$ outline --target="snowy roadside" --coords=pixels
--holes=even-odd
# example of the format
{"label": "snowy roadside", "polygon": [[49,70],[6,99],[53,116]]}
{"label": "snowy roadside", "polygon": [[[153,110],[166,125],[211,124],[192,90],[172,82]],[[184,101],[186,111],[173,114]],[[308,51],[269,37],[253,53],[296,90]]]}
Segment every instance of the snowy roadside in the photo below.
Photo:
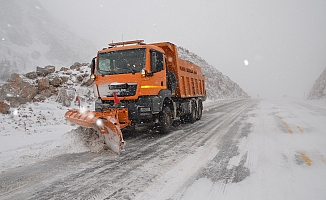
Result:
{"label": "snowy roadside", "polygon": [[78,153],[88,151],[90,150],[85,143],[89,135],[82,133],[77,127],[72,125],[65,120],[64,115],[68,108],[56,103],[52,97],[43,102],[35,103],[30,103],[23,105],[17,109],[11,109],[11,114],[7,115],[0,114],[0,173],[1,173],[10,169],[20,167],[60,155],[68,153]]}
{"label": "snowy roadside", "polygon": [[[75,96],[78,95],[81,100],[82,108],[91,110],[94,109],[92,91],[91,87],[86,84],[89,80],[90,68],[85,64],[76,63],[69,68],[63,68],[56,72],[54,66],[46,66],[49,68],[37,68],[36,72],[31,72],[24,75],[19,75],[13,76],[6,83],[6,88],[2,87],[2,94],[6,94],[4,103],[10,105],[18,99],[23,96],[22,86],[26,89],[37,88],[37,95],[33,99],[22,99],[30,103],[9,107],[10,114],[0,114],[0,173],[19,167],[31,164],[64,154],[71,153],[78,153],[87,151],[91,148],[96,149],[88,145],[95,145],[96,139],[93,132],[73,125],[66,121],[64,115],[68,109],[79,107],[75,104],[70,104],[75,102]],[[16,98],[9,99],[5,99],[11,96]],[[45,95],[43,99],[41,95]],[[17,82],[17,84],[12,83]]]}

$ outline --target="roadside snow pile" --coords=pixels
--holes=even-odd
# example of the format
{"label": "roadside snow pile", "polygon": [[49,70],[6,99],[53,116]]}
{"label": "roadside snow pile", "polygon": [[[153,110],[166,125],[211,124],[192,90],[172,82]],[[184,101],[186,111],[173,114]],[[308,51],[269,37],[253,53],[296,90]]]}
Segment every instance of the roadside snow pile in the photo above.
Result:
{"label": "roadside snow pile", "polygon": [[89,151],[94,152],[99,152],[106,148],[105,144],[104,143],[104,138],[100,137],[98,137],[98,135],[95,130],[87,128],[81,127],[77,127],[77,128],[70,131],[64,134],[60,137],[60,139],[53,141],[48,150],[49,153],[45,154],[45,155],[49,154],[53,156],[70,153],[77,153]]}
{"label": "roadside snow pile", "polygon": [[[78,153],[88,151],[87,147],[83,145],[82,134],[77,132],[75,129],[71,131],[66,133],[57,139],[40,141],[39,143],[35,141],[30,141],[31,144],[27,145],[23,145],[15,149],[11,149],[7,151],[1,151],[0,157],[1,163],[1,168],[0,173],[8,170],[9,169],[15,168],[35,163],[39,161],[45,160],[56,156],[68,153]],[[18,138],[18,134],[16,134],[17,144],[26,143],[26,141],[18,141],[19,139],[22,140],[28,139],[29,140],[36,139],[36,137],[27,137],[21,134],[19,134],[21,138]],[[59,137],[60,133],[56,132]]]}
{"label": "roadside snow pile", "polygon": [[99,138],[94,130],[80,127],[74,126],[67,122],[64,118],[64,113],[68,110],[54,101],[54,98],[50,98],[43,102],[33,103],[28,103],[16,109],[12,109],[11,114],[0,114],[0,139],[1,143],[0,148],[0,173],[10,169],[30,164],[67,153],[78,153],[90,151],[97,152],[105,149],[103,138]]}
{"label": "roadside snow pile", "polygon": [[209,65],[206,61],[195,54],[182,47],[178,47],[178,51],[179,57],[183,59],[191,62],[201,67],[202,67],[202,73],[205,75],[206,79],[206,84],[207,98],[212,99],[220,99],[241,98],[249,98],[249,95],[238,85],[234,82],[228,77],[223,75],[221,72],[211,65]]}
{"label": "roadside snow pile", "polygon": [[104,143],[92,129],[86,129],[72,125],[65,120],[64,115],[67,110],[71,108],[78,108],[75,99],[77,94],[81,100],[81,107],[84,109],[94,110],[93,100],[94,100],[91,83],[89,79],[90,69],[87,64],[76,63],[69,68],[63,68],[59,71],[55,71],[55,67],[49,66],[42,68],[38,67],[36,71],[28,73],[24,75],[13,74],[9,80],[0,87],[0,139],[1,143],[0,148],[0,173],[13,168],[30,164],[56,156],[68,153],[78,153],[88,151],[101,151],[104,147]]}
{"label": "roadside snow pile", "polygon": [[308,99],[312,100],[316,100],[325,99],[326,101],[326,69],[325,69],[317,80],[316,80],[314,85],[309,94]]}

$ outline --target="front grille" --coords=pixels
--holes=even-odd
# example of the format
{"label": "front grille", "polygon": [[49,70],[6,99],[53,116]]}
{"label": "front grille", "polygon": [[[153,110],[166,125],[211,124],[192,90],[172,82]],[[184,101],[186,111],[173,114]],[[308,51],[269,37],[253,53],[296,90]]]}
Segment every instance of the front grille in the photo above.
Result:
{"label": "front grille", "polygon": [[115,96],[112,94],[116,93],[118,97],[119,95],[120,97],[127,96],[134,96],[136,93],[137,88],[137,84],[131,83],[127,83],[123,84],[116,84],[106,85],[102,85],[99,87],[100,95],[104,97],[111,97]]}

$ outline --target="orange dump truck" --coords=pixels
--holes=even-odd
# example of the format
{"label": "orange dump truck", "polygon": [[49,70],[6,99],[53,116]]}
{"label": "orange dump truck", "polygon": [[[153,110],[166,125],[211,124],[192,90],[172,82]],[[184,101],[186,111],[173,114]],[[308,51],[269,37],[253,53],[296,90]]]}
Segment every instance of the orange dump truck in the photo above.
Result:
{"label": "orange dump truck", "polygon": [[177,47],[173,44],[169,42],[146,44],[141,40],[123,42],[111,43],[108,48],[98,51],[97,56],[92,60],[91,67],[91,77],[94,81],[94,92],[97,99],[95,103],[95,111],[89,111],[69,110],[65,115],[66,119],[71,122],[82,126],[96,129],[99,133],[104,135],[106,144],[114,151],[118,153],[124,148],[125,143],[123,139],[121,130],[138,126],[153,125],[162,133],[168,133],[173,122],[184,120],[191,122],[201,119],[203,106],[202,102],[206,99],[205,78],[202,73],[201,68],[190,62],[183,60],[178,57]]}

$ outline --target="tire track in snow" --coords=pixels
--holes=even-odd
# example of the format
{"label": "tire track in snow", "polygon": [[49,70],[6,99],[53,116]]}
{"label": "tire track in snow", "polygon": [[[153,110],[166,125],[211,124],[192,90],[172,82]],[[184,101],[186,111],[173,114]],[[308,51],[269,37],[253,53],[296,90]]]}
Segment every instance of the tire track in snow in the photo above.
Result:
{"label": "tire track in snow", "polygon": [[213,160],[202,170],[201,174],[197,176],[197,179],[202,178],[210,178],[213,182],[222,181],[226,184],[233,182],[240,182],[245,178],[250,175],[250,171],[244,167],[244,164],[247,159],[247,152],[242,156],[240,160],[239,165],[235,166],[228,170],[228,166],[231,158],[239,155],[238,146],[239,139],[246,136],[249,130],[248,127],[251,126],[246,123],[247,117],[242,118],[241,121],[233,122],[241,116],[245,115],[251,107],[248,108],[244,108],[240,110],[231,118],[225,123],[232,126],[228,128],[222,126],[221,129],[228,130],[219,141],[217,145],[218,149],[221,149]]}
{"label": "tire track in snow", "polygon": [[[191,166],[191,168],[198,167],[196,171],[192,175],[187,173],[187,177],[182,177],[185,179],[184,184],[177,188],[173,187],[163,187],[165,179],[161,180],[161,183],[159,182],[155,184],[142,194],[135,199],[168,199],[177,193],[181,194],[187,188],[203,175],[203,170],[204,172],[208,164],[212,164],[212,161],[221,155],[225,158],[227,153],[229,149],[230,144],[227,140],[231,138],[235,140],[247,136],[249,131],[248,127],[251,125],[244,125],[238,121],[245,121],[247,118],[246,112],[251,109],[257,102],[247,103],[228,109],[228,114],[221,120],[223,120],[221,124],[214,126],[215,127],[209,131],[213,133],[211,136],[215,139],[209,140],[206,142],[204,147],[209,147],[210,151],[214,151],[214,147],[218,149],[217,153],[212,157],[208,163],[202,163],[201,167],[195,166]],[[247,154],[244,154],[242,158],[238,165],[233,167],[230,172],[226,171],[220,173],[226,172],[226,176],[230,177],[226,179],[232,180],[236,182],[242,181],[247,175],[246,170],[243,166],[246,160]],[[211,178],[215,174],[219,173],[219,169],[217,170],[211,168],[213,167],[208,167],[210,171],[209,175]],[[241,131],[237,134],[230,134],[230,133],[234,132],[234,127],[240,127]],[[159,195],[151,191],[157,191],[160,187],[160,191]],[[182,175],[178,174],[178,182]],[[234,143],[230,145],[234,147],[236,142]],[[219,164],[214,162],[213,166],[214,168],[214,164]],[[200,155],[205,157],[207,155]],[[181,185],[179,184],[172,184],[175,185]],[[229,133],[231,136],[227,136]],[[226,163],[225,167],[226,169],[227,165]],[[171,179],[168,180],[171,182]],[[175,198],[179,199],[180,197]]]}

